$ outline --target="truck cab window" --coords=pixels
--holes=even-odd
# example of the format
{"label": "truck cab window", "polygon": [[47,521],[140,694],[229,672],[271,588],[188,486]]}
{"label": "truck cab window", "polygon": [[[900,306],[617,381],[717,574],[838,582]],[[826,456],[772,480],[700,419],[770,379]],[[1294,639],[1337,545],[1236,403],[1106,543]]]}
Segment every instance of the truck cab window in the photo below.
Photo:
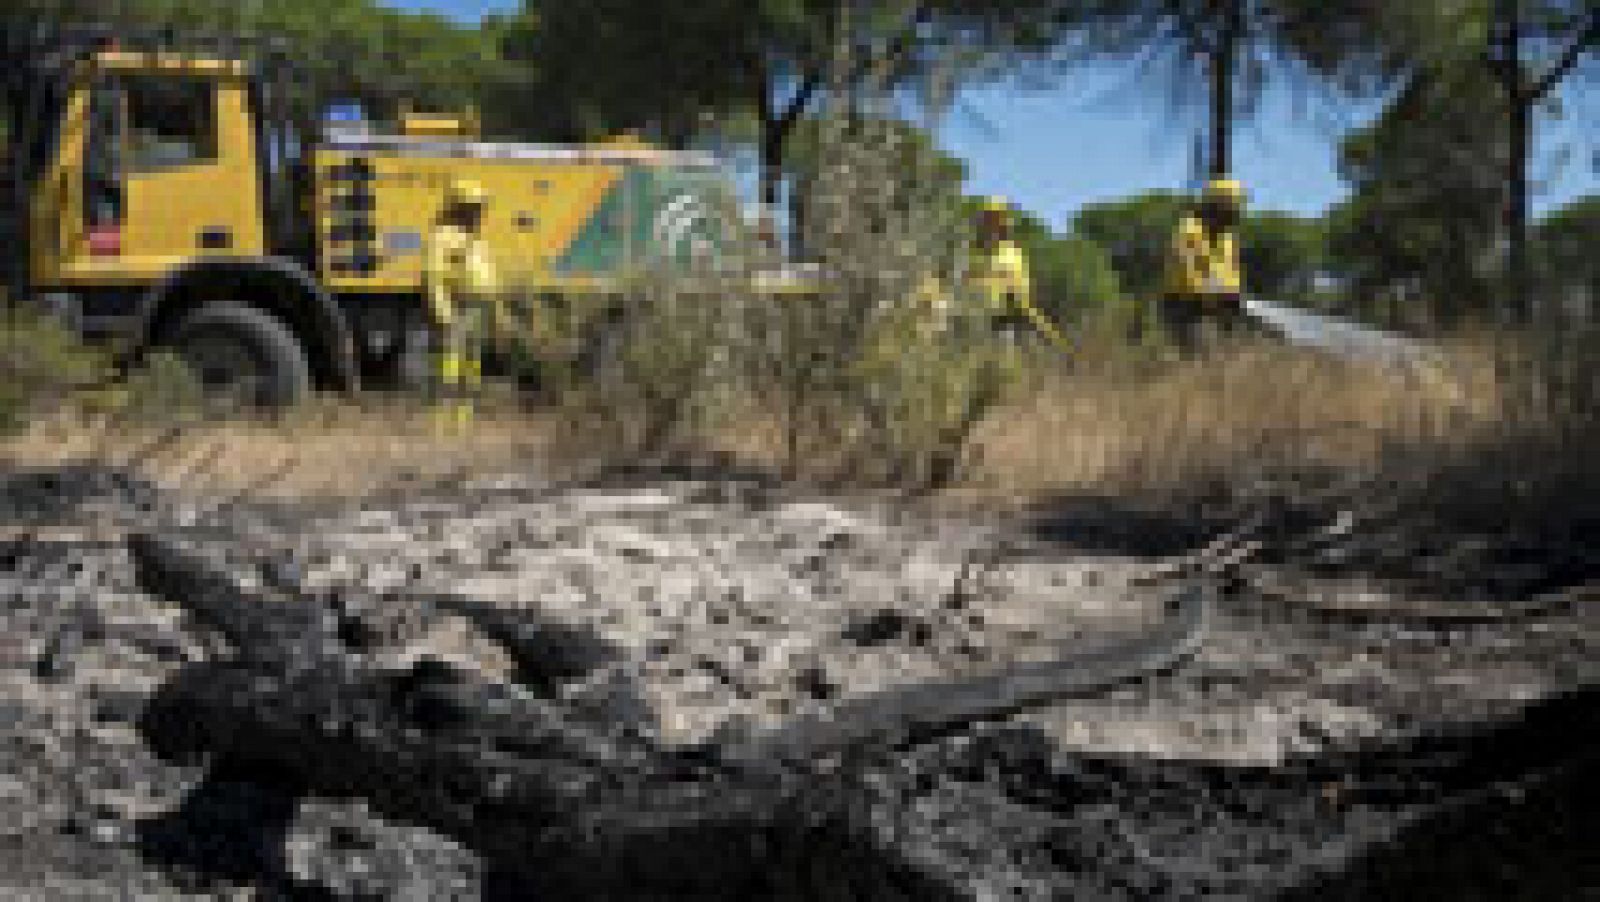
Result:
{"label": "truck cab window", "polygon": [[218,157],[215,85],[211,82],[192,78],[140,76],[125,79],[123,83],[128,108],[128,170],[134,173],[213,162]]}

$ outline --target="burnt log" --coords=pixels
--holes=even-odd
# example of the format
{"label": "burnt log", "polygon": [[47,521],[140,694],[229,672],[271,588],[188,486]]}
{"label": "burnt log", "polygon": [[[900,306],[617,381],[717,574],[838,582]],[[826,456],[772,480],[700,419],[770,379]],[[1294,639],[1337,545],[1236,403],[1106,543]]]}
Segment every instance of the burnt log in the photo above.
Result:
{"label": "burnt log", "polygon": [[237,656],[182,668],[159,690],[140,719],[139,728],[154,751],[170,761],[207,761],[231,780],[255,773],[300,795],[362,798],[384,817],[424,825],[477,850],[514,894],[558,898],[723,898],[934,899],[955,897],[955,890],[876,837],[870,825],[870,798],[845,773],[821,774],[723,762],[702,751],[675,752],[656,747],[633,730],[576,722],[562,709],[523,690],[426,660],[402,672],[384,670],[341,644],[335,618],[307,602],[243,587],[200,550],[150,534],[129,541],[142,585],[184,608],[227,639]]}

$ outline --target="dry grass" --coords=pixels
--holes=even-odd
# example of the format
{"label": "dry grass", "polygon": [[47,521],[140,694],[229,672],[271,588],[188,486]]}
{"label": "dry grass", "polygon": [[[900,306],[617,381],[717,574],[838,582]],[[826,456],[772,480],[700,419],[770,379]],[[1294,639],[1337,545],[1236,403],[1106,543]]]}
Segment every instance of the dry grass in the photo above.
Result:
{"label": "dry grass", "polygon": [[1248,344],[1200,360],[1165,362],[1099,360],[1048,378],[1033,396],[993,416],[975,439],[981,463],[976,479],[986,492],[1022,499],[1063,492],[1143,493],[1233,478],[1259,467],[1314,466],[1366,471],[1392,463],[1400,449],[1443,449],[1494,428],[1502,416],[1497,389],[1484,362],[1468,357],[1452,380],[1408,378],[1398,373],[1342,363],[1282,347]]}
{"label": "dry grass", "polygon": [[46,467],[61,463],[89,460],[136,466],[142,474],[163,484],[207,496],[231,496],[246,492],[261,498],[356,499],[393,486],[427,483],[455,476],[513,471],[552,461],[548,448],[553,431],[545,418],[504,409],[484,411],[468,434],[457,434],[437,428],[429,412],[410,404],[367,405],[327,402],[310,406],[279,422],[204,422],[182,427],[119,424],[106,418],[65,411],[36,423],[29,431],[0,443],[0,463],[21,467]]}
{"label": "dry grass", "polygon": [[[1569,364],[1558,380],[1528,377],[1554,368],[1524,362],[1494,366],[1494,355],[1480,342],[1464,342],[1453,350],[1455,378],[1448,384],[1326,360],[1285,348],[1246,346],[1201,361],[1163,362],[1112,357],[1041,377],[1037,390],[995,412],[974,436],[969,470],[950,500],[1012,507],[1066,494],[1146,498],[1244,480],[1263,470],[1297,468],[1379,474],[1492,517],[1502,515],[1553,522],[1551,506],[1580,504],[1600,490],[1595,454],[1600,418],[1575,388],[1594,385],[1593,361],[1581,353],[1560,358]],[[126,426],[64,412],[0,444],[0,461],[25,467],[88,459],[122,463],[139,457],[148,476],[202,493],[356,499],[384,487],[454,476],[533,469],[554,474],[636,453],[610,444],[617,432],[583,420],[604,412],[534,411],[493,404],[465,436],[440,432],[420,406],[400,402],[353,404],[329,402],[309,407],[278,423],[199,424],[164,442],[157,426]],[[716,431],[711,450],[742,464],[777,472],[786,460],[782,412],[749,404]],[[839,477],[837,464],[821,446],[810,455],[806,478]]]}

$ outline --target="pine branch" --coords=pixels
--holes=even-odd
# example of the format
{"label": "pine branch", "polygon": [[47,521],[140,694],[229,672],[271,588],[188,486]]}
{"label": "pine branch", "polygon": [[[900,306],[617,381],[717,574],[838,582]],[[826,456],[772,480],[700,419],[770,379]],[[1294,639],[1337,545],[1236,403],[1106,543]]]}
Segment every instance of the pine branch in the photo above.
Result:
{"label": "pine branch", "polygon": [[1525,96],[1528,101],[1536,103],[1544,99],[1576,66],[1586,51],[1600,44],[1600,11],[1594,11],[1589,14],[1587,23],[1550,69],[1534,83],[1531,91]]}

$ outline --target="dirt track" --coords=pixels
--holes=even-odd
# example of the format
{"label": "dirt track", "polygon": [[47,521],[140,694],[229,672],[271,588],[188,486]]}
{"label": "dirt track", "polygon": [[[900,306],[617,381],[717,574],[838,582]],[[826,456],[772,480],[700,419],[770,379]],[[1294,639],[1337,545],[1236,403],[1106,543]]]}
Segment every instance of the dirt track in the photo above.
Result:
{"label": "dirt track", "polygon": [[[371,660],[397,671],[428,655],[534,690],[598,722],[626,725],[668,748],[769,730],[887,688],[977,673],[1079,644],[1087,651],[1148,630],[1164,616],[1162,583],[1144,584],[1159,561],[1043,541],[1016,526],[795,498],[750,483],[661,481],[570,488],[510,479],[340,510],[246,508],[187,528],[182,505],[151,491],[142,499],[202,546],[226,556],[240,585],[282,589],[307,605],[330,599],[366,613]],[[1260,898],[1348,867],[1352,856],[1438,806],[1483,781],[1418,766],[1431,752],[1419,738],[1479,735],[1550,698],[1594,685],[1599,631],[1592,605],[1574,603],[1504,624],[1368,621],[1277,603],[1247,589],[1225,595],[1194,658],[1171,673],[1095,697],[1041,708],[1005,723],[979,725],[868,766],[862,777],[881,843],[953,897],[1184,897],[1205,893]],[[0,554],[6,759],[0,785],[17,816],[0,839],[0,867],[9,897],[117,897],[245,887],[290,894],[424,898],[517,895],[471,845],[376,813],[367,802],[294,797],[261,773],[197,782],[205,769],[157,759],[136,727],[145,702],[182,664],[225,659],[231,652],[137,582],[119,532],[150,525],[138,497],[90,470],[51,480],[11,478],[5,494],[8,524],[48,524],[50,540],[11,541]],[[1499,748],[1515,779],[1567,780],[1592,771],[1541,771]],[[1385,754],[1393,757],[1387,776],[1361,770]],[[1594,719],[1586,696],[1562,717]],[[104,541],[73,541],[75,529]]]}

